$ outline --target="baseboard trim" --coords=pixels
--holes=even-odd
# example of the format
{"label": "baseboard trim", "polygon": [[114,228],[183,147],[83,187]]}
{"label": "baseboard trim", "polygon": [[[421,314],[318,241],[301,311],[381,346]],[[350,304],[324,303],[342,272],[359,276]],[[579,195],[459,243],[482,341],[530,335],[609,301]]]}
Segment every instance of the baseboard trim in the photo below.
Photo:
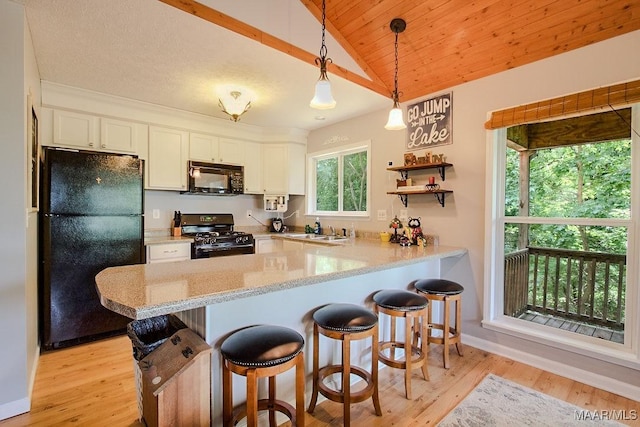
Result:
{"label": "baseboard trim", "polygon": [[521,362],[552,373],[564,377],[613,393],[617,394],[630,399],[636,401],[640,395],[640,388],[624,382],[577,368],[560,362],[552,361],[518,350],[511,348],[472,336],[462,334],[462,339],[463,343],[476,348]]}
{"label": "baseboard trim", "polygon": [[0,405],[0,420],[4,420],[27,412],[30,410],[31,403],[30,398],[26,397],[25,398],[13,401]]}

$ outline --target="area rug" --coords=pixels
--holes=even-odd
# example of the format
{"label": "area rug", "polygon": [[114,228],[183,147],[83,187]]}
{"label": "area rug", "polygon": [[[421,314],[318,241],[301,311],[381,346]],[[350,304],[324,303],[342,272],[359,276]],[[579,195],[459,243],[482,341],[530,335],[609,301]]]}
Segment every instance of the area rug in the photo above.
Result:
{"label": "area rug", "polygon": [[448,427],[459,426],[463,427],[496,426],[530,426],[543,427],[596,425],[601,426],[623,426],[609,418],[605,411],[589,411],[558,399],[504,379],[489,373],[473,391],[438,424],[439,427]]}

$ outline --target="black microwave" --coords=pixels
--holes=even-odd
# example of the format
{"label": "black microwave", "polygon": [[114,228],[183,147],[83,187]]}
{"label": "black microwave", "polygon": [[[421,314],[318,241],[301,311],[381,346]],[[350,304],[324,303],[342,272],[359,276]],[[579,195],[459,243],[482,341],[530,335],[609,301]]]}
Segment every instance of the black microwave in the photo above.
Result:
{"label": "black microwave", "polygon": [[195,194],[228,195],[244,194],[244,171],[243,166],[207,163],[204,162],[190,161],[188,165],[188,193]]}

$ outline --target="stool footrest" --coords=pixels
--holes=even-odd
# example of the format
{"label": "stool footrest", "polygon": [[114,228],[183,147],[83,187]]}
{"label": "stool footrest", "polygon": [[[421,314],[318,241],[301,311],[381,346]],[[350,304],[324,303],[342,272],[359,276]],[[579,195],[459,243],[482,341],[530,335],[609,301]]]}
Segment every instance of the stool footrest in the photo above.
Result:
{"label": "stool footrest", "polygon": [[[404,351],[404,347],[405,343],[394,341],[385,341],[379,343],[379,361],[388,366],[400,369],[406,369],[407,362],[406,361],[406,355],[400,359],[388,357],[382,352],[387,349],[399,349]],[[426,359],[426,354],[421,351],[421,349],[412,345],[411,348],[411,360],[412,368],[420,368],[422,365],[422,361]]]}
{"label": "stool footrest", "polygon": [[[328,365],[318,370],[318,391],[328,399],[337,402],[344,403],[344,395],[343,391],[333,389],[329,387],[324,383],[324,379],[336,373],[342,373],[342,365]],[[355,392],[353,390],[350,395],[350,403],[358,403],[366,400],[373,396],[374,389],[374,385],[371,374],[360,367],[352,366],[350,369],[350,373],[359,377],[366,382],[366,386],[362,389]]]}
{"label": "stool footrest", "polygon": [[[268,399],[262,399],[258,401],[258,411],[276,411],[281,413],[288,417],[292,426],[296,426],[296,412],[294,407],[285,401],[279,400],[271,401]],[[247,416],[246,403],[234,410],[234,415],[231,422],[231,425],[235,425]]]}

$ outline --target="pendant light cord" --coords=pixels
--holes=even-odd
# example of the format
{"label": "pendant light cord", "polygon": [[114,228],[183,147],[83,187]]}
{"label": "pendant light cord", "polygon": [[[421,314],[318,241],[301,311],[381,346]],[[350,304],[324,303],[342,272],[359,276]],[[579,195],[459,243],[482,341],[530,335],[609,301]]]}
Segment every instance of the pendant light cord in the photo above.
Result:
{"label": "pendant light cord", "polygon": [[327,53],[327,49],[325,43],[325,31],[326,25],[325,27],[326,11],[326,4],[325,0],[323,0],[322,5],[322,41],[320,51],[320,56],[323,60],[326,57]]}
{"label": "pendant light cord", "polygon": [[398,89],[398,69],[399,65],[398,58],[398,31],[395,31],[395,42],[394,46],[395,50],[395,64],[394,87],[394,95],[393,93],[394,105],[398,102],[399,98]]}

